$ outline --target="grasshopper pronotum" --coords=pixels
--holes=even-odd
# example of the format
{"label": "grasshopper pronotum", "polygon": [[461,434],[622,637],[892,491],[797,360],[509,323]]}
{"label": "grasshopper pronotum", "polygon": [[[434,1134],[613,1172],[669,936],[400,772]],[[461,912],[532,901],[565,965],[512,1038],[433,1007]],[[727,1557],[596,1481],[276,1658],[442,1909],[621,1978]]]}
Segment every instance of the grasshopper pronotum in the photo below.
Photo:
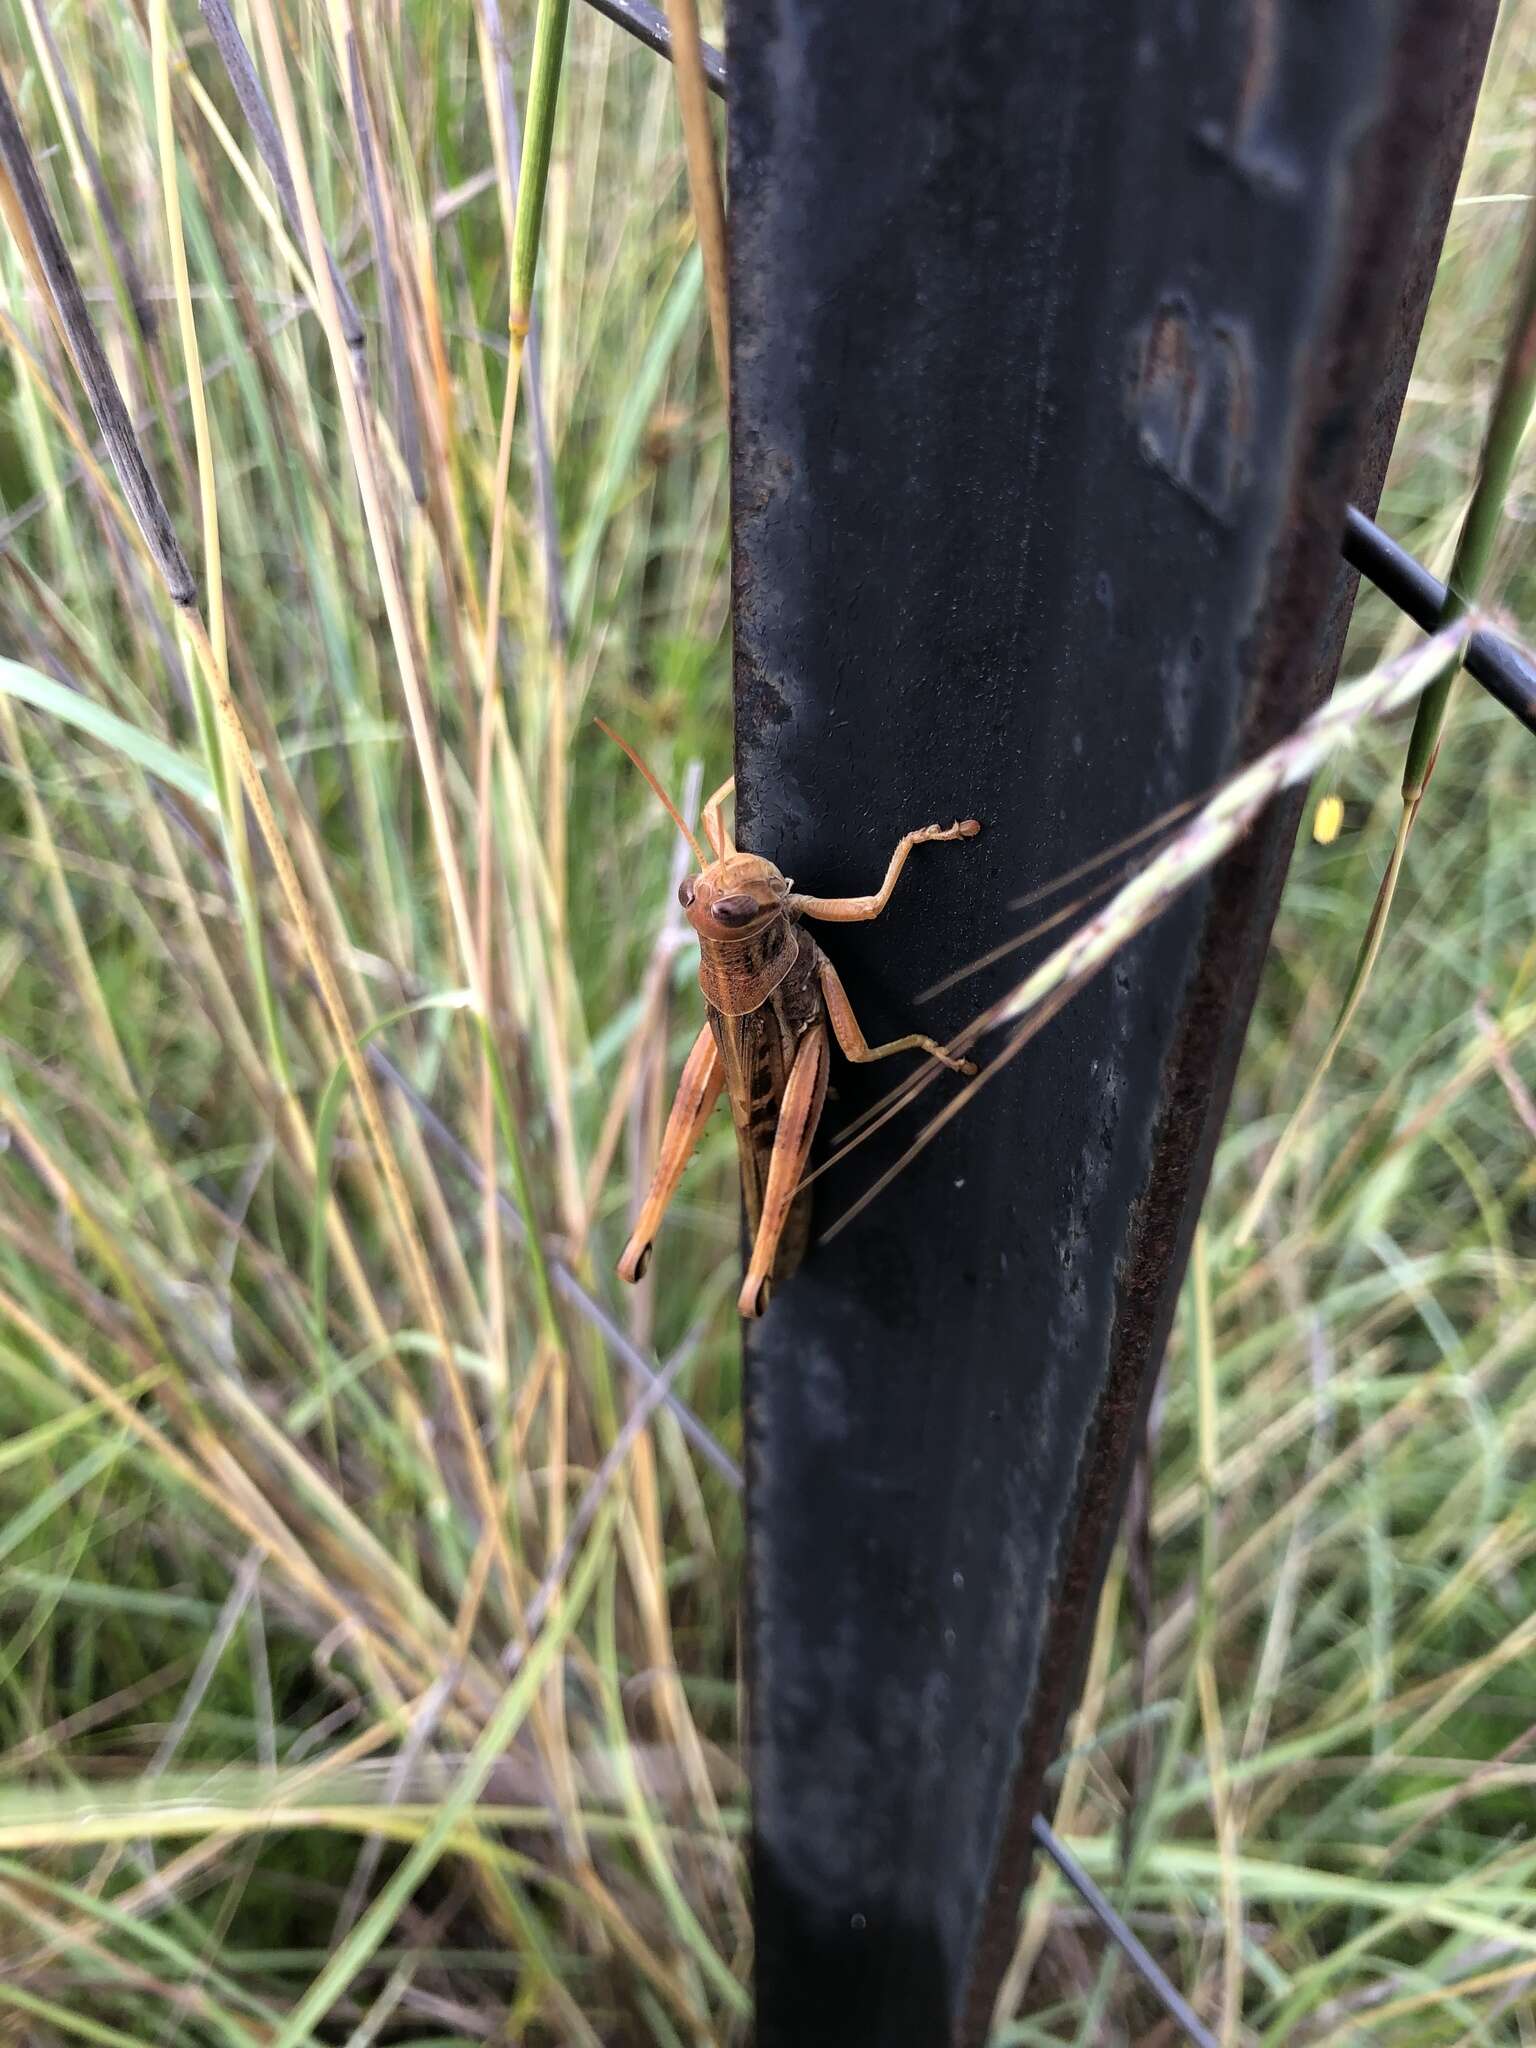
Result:
{"label": "grasshopper pronotum", "polygon": [[703,807],[703,829],[714,858],[709,858],[655,778],[631,748],[619,739],[690,842],[702,870],[681,884],[680,902],[701,946],[700,981],[708,1018],[689,1054],[666,1125],[654,1177],[617,1270],[631,1284],[644,1276],[658,1225],[722,1090],[728,1095],[736,1135],[751,1251],[737,1309],[744,1318],[762,1315],[773,1283],[787,1277],[801,1259],[809,1236],[809,1191],[800,1185],[826,1094],[830,1032],[847,1059],[861,1063],[919,1049],[961,1073],[977,1071],[924,1034],[912,1033],[876,1047],[867,1043],[836,970],[799,920],[870,921],[882,913],[914,845],[976,837],[981,828],[976,820],[922,827],[899,840],[879,890],[863,897],[825,898],[798,893],[773,861],[735,849],[721,810],[734,785],[728,781]]}

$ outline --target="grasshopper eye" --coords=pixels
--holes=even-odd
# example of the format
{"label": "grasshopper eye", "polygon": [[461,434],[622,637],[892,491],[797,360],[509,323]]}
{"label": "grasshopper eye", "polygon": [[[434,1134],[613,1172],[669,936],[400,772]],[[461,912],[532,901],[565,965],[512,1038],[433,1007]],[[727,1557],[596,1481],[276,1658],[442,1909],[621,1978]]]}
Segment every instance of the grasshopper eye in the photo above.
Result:
{"label": "grasshopper eye", "polygon": [[692,877],[685,877],[678,888],[678,900],[681,907],[685,910],[691,906],[695,892],[695,885]]}
{"label": "grasshopper eye", "polygon": [[761,914],[761,906],[750,894],[740,893],[719,898],[711,905],[711,914],[717,922],[728,925],[744,925],[751,922]]}

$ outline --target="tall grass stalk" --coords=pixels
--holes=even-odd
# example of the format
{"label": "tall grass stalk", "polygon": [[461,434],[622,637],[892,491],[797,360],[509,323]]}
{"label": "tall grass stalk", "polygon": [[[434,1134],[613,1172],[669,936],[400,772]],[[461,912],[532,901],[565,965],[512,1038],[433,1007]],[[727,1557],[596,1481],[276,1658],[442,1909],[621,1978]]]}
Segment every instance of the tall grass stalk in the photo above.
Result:
{"label": "tall grass stalk", "polygon": [[666,15],[671,30],[673,67],[686,149],[691,202],[702,255],[717,376],[724,399],[729,400],[729,312],[724,207],[714,141],[713,118],[705,73],[696,0],[666,0]]}

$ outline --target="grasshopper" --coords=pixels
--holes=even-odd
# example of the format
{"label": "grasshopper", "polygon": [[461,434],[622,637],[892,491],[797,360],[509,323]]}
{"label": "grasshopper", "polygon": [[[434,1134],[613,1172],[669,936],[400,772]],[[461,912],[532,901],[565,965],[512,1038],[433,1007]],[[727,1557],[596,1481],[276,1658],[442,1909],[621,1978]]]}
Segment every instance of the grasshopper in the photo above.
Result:
{"label": "grasshopper", "polygon": [[864,1063],[919,1049],[959,1073],[974,1074],[975,1066],[918,1032],[873,1047],[867,1042],[834,965],[799,920],[849,923],[873,920],[882,912],[915,845],[975,838],[982,827],[973,819],[911,830],[896,845],[880,888],[870,895],[830,898],[802,894],[771,860],[736,850],[721,811],[735,784],[729,780],[705,804],[701,822],[713,859],[709,858],[651,772],[630,747],[603,725],[639,768],[695,851],[701,872],[682,881],[678,898],[700,942],[700,983],[707,1019],[688,1056],[663,1134],[656,1171],[617,1269],[624,1281],[638,1283],[647,1269],[657,1228],[722,1091],[727,1094],[735,1129],[751,1250],[737,1309],[745,1319],[762,1315],[773,1287],[796,1268],[809,1241],[810,1190],[801,1182],[828,1088],[829,1032],[850,1062]]}

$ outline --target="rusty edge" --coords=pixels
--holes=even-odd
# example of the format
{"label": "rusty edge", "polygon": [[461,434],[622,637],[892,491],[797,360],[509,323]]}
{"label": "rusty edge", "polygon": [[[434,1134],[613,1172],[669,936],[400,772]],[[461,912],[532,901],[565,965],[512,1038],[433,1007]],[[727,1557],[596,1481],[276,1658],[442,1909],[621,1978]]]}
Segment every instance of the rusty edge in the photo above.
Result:
{"label": "rusty edge", "polygon": [[[1338,540],[1350,494],[1370,514],[1377,506],[1431,290],[1497,13],[1497,0],[1408,0],[1385,111],[1359,145],[1353,225],[1297,444],[1301,453],[1256,640],[1255,681],[1239,752],[1247,759],[1281,736],[1328,694],[1337,673],[1359,578],[1338,568]],[[1182,1023],[1165,1069],[1147,1181],[1132,1223],[1119,1282],[1107,1377],[1053,1591],[1032,1710],[1020,1733],[1018,1762],[956,2035],[957,2048],[980,2048],[1016,1937],[1019,1902],[1029,1871],[1035,1813],[1052,1810],[1045,1780],[1080,1690],[1096,1609],[1230,1095],[1303,805],[1304,790],[1279,807],[1224,863],[1213,880]]]}

